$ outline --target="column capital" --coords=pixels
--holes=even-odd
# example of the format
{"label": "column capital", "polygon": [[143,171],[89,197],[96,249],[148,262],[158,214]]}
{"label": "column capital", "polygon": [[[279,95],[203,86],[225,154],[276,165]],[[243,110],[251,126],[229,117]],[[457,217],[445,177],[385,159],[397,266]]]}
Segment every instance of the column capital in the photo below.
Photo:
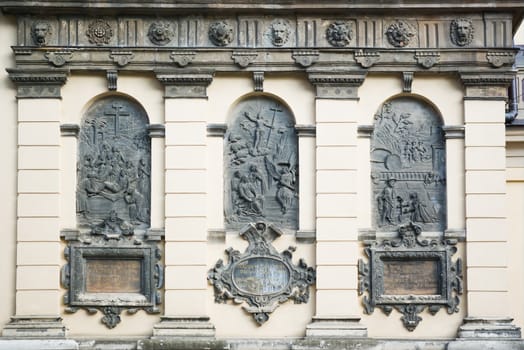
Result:
{"label": "column capital", "polygon": [[155,71],[156,77],[165,87],[165,98],[207,98],[207,88],[210,84],[212,82],[214,73],[210,71],[208,72],[194,71],[185,72],[183,73],[175,71]]}
{"label": "column capital", "polygon": [[68,70],[47,69],[7,69],[10,78],[17,87],[17,98],[61,98],[61,87],[66,83],[69,72]]}
{"label": "column capital", "polygon": [[516,73],[509,71],[505,71],[501,72],[497,71],[498,72],[460,72],[460,78],[465,88],[465,99],[505,99],[507,95],[507,89],[511,84]]}
{"label": "column capital", "polygon": [[368,71],[338,71],[316,70],[310,70],[308,73],[308,80],[316,87],[316,97],[322,99],[358,99],[358,89],[364,81]]}

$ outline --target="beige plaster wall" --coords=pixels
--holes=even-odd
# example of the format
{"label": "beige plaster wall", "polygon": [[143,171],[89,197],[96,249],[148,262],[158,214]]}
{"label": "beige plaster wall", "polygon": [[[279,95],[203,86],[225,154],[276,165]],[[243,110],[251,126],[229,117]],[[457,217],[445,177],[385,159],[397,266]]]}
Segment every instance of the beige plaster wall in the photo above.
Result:
{"label": "beige plaster wall", "polygon": [[16,197],[17,185],[16,181],[17,171],[17,118],[16,91],[14,86],[11,82],[5,69],[14,66],[13,54],[10,46],[16,43],[16,22],[14,18],[0,15],[0,60],[0,106],[2,106],[2,126],[0,130],[0,162],[1,166],[0,177],[1,188],[0,193],[0,221],[2,225],[0,232],[2,239],[0,246],[0,329],[4,326],[14,314],[15,310],[16,234]]}
{"label": "beige plaster wall", "polygon": [[[510,250],[508,253],[509,257],[508,266],[508,274],[514,278],[509,278],[509,297],[512,307],[510,316],[514,318],[516,325],[522,328],[524,327],[524,300],[521,295],[524,295],[524,263],[524,254],[522,253],[524,249],[524,146],[524,138],[519,136],[520,141],[516,142],[511,142],[507,144],[506,170],[507,184],[507,196],[508,230],[509,235],[508,240]],[[500,234],[500,232],[494,232],[494,234]]]}

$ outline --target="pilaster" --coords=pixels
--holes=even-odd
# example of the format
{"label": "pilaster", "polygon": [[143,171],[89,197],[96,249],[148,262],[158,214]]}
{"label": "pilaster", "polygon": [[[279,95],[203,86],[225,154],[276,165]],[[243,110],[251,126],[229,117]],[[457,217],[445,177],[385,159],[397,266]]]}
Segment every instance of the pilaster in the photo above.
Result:
{"label": "pilaster", "polygon": [[465,87],[464,108],[465,134],[465,191],[466,201],[465,212],[467,237],[466,238],[468,302],[467,317],[457,333],[460,338],[520,338],[520,329],[511,323],[511,307],[508,292],[508,246],[506,228],[505,132],[505,100],[507,89],[513,77],[511,71],[502,73],[462,73],[461,77]]}
{"label": "pilaster", "polygon": [[367,328],[360,323],[357,289],[357,264],[359,247],[357,228],[357,177],[358,159],[356,151],[357,143],[357,120],[358,88],[364,80],[366,72],[309,72],[309,79],[316,89],[316,221],[317,237],[316,250],[317,274],[316,313],[312,323],[307,326],[306,333],[307,337],[367,337]]}
{"label": "pilaster", "polygon": [[212,73],[187,73],[157,72],[157,77],[165,86],[165,237],[165,313],[161,322],[153,328],[153,338],[176,337],[180,338],[191,337],[214,337],[214,326],[210,324],[206,309],[207,285],[205,277],[207,269],[206,249],[207,233],[207,212],[206,205],[207,147],[206,142],[207,100],[206,89],[212,80]]}
{"label": "pilaster", "polygon": [[15,314],[3,330],[2,335],[7,337],[42,338],[65,338],[66,330],[60,317],[60,307],[61,293],[59,283],[60,257],[61,257],[59,228],[60,212],[59,197],[61,192],[60,181],[60,143],[60,124],[61,114],[60,91],[67,78],[67,72],[55,70],[21,70],[9,69],[9,76],[17,87],[18,109],[18,135],[17,216],[17,259],[16,282],[16,301]]}

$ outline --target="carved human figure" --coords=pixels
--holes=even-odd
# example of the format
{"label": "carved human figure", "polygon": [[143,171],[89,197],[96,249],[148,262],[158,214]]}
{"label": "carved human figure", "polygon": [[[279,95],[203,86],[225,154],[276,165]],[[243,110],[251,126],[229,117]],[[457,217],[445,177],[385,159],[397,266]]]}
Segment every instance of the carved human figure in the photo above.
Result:
{"label": "carved human figure", "polygon": [[120,234],[125,236],[132,235],[134,233],[132,225],[126,221],[118,217],[117,211],[112,210],[107,218],[103,220],[100,224],[93,227],[92,232],[94,234]]}
{"label": "carved human figure", "polygon": [[239,214],[255,215],[256,216],[262,214],[263,203],[263,199],[262,194],[258,192],[255,184],[250,181],[248,176],[243,175],[240,179],[238,186],[238,196],[240,203],[238,208]]}
{"label": "carved human figure", "polygon": [[272,44],[279,47],[282,46],[288,41],[290,33],[290,29],[289,26],[285,21],[281,20],[277,20],[272,23],[271,28],[271,32]]}
{"label": "carved human figure", "polygon": [[281,206],[282,214],[286,214],[287,211],[291,206],[294,199],[296,190],[295,185],[295,177],[291,171],[289,163],[279,163],[280,169],[280,177],[278,181],[278,189],[276,194],[277,200]]}
{"label": "carved human figure", "polygon": [[396,179],[388,179],[386,182],[386,187],[384,187],[378,199],[378,208],[380,215],[380,221],[381,225],[391,224],[395,224],[395,212],[397,197],[394,187],[396,183]]}
{"label": "carved human figure", "polygon": [[48,41],[48,36],[51,35],[51,25],[47,22],[41,21],[37,21],[32,24],[31,32],[33,40],[34,43],[39,46],[43,46],[48,44],[47,39]]}
{"label": "carved human figure", "polygon": [[264,138],[265,132],[264,128],[268,128],[272,129],[273,127],[272,125],[268,124],[260,114],[261,113],[257,113],[256,116],[252,116],[249,112],[244,112],[244,116],[249,120],[254,123],[255,123],[253,144],[253,148],[252,150],[254,154],[258,154],[262,153],[261,146],[262,142]]}
{"label": "carved human figure", "polygon": [[231,157],[231,161],[233,165],[239,165],[245,163],[246,159],[249,154],[249,148],[246,141],[241,136],[237,134],[231,133],[228,138],[229,142],[229,154]]}
{"label": "carved human figure", "polygon": [[435,222],[437,218],[436,215],[432,214],[432,210],[421,200],[416,192],[412,192],[409,196],[409,201],[410,221],[415,222],[428,223]]}
{"label": "carved human figure", "polygon": [[460,18],[452,21],[451,24],[450,33],[451,39],[454,44],[458,46],[464,46],[468,45],[472,42],[473,38],[473,31],[474,33],[473,26],[471,20],[464,18]]}

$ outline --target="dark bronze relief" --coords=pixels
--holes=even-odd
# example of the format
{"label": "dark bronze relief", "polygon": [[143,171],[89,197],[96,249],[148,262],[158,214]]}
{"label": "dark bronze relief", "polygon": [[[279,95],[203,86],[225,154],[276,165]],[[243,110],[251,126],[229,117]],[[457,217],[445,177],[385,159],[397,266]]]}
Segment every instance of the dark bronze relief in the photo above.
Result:
{"label": "dark bronze relief", "polygon": [[446,175],[445,146],[440,117],[432,107],[413,98],[401,97],[385,103],[375,116],[374,129],[371,142],[371,175],[373,187],[372,200],[374,223],[377,231],[393,232],[401,224],[412,222],[420,226],[423,231],[443,232],[446,227]]}
{"label": "dark bronze relief", "polygon": [[130,235],[136,230],[144,230],[149,227],[150,217],[150,176],[151,172],[150,149],[150,142],[147,132],[148,119],[142,108],[128,99],[113,96],[100,100],[90,107],[83,120],[79,136],[78,171],[77,206],[79,228],[89,228],[93,234],[117,234]]}
{"label": "dark bronze relief", "polygon": [[148,118],[142,107],[132,100],[119,96],[109,96],[97,100],[85,113],[80,127],[77,170],[77,214],[78,230],[64,230],[61,237],[68,243],[65,253],[67,264],[62,267],[62,285],[67,291],[64,297],[65,311],[71,314],[82,308],[93,314],[100,310],[103,314],[101,322],[111,329],[119,324],[122,310],[131,315],[142,309],[148,313],[159,313],[161,300],[159,289],[163,283],[163,270],[160,262],[161,254],[156,242],[161,239],[150,231],[151,167],[151,145],[148,133]]}
{"label": "dark bronze relief", "polygon": [[225,172],[225,210],[226,228],[241,228],[247,223],[261,220],[277,224],[283,228],[292,229],[298,229],[298,156],[297,137],[294,126],[294,119],[290,111],[280,103],[267,97],[255,97],[240,102],[235,108],[226,133],[224,146]]}

